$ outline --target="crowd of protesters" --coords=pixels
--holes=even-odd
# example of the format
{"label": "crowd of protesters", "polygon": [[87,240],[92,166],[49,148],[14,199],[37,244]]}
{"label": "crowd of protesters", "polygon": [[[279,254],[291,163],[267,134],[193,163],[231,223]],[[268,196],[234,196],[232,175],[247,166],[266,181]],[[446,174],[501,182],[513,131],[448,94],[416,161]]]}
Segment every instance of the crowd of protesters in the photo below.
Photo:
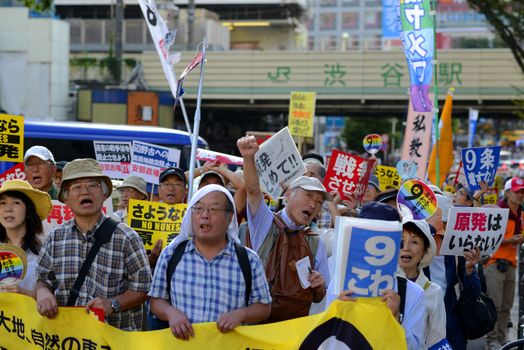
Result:
{"label": "crowd of protesters", "polygon": [[[336,242],[335,217],[346,216],[401,222],[403,228],[396,280],[406,284],[405,300],[401,300],[398,281],[393,289],[384,291],[382,299],[405,330],[407,347],[414,350],[430,348],[445,337],[453,349],[466,349],[467,341],[461,330],[454,307],[461,293],[478,297],[485,279],[486,294],[494,300],[499,320],[486,338],[488,349],[497,349],[506,342],[509,317],[514,299],[518,248],[524,241],[522,207],[524,203],[524,181],[519,178],[508,178],[496,206],[509,209],[509,220],[501,247],[490,257],[482,261],[477,248],[464,253],[464,257],[444,256],[439,254],[450,208],[454,206],[480,206],[485,190],[471,193],[464,184],[459,184],[453,194],[431,185],[438,202],[437,213],[427,220],[403,219],[396,205],[396,190],[381,192],[377,177],[371,176],[362,200],[342,200],[337,193],[328,193],[322,182],[326,174],[323,156],[308,153],[303,157],[306,173],[292,181],[279,204],[270,206],[260,184],[254,159],[259,147],[253,135],[238,139],[237,146],[243,161],[243,170],[234,172],[219,162],[208,162],[195,170],[197,192],[188,201],[188,172],[176,167],[167,168],[159,175],[158,196],[149,199],[145,181],[140,176],[129,176],[116,188],[120,193],[120,207],[109,217],[102,210],[103,202],[112,195],[113,185],[94,159],[76,159],[70,162],[56,162],[51,151],[42,146],[32,146],[24,155],[26,180],[5,180],[0,189],[0,242],[16,245],[27,253],[28,270],[25,278],[15,286],[1,287],[2,291],[26,294],[36,299],[38,313],[51,319],[57,315],[61,306],[81,306],[102,309],[108,323],[125,331],[170,328],[175,337],[186,340],[195,336],[192,324],[215,321],[220,332],[228,332],[240,325],[282,321],[323,311],[333,299],[352,300],[351,289],[334,296],[331,283]],[[159,201],[168,204],[189,203],[179,234],[166,248],[157,240],[151,252],[147,252],[139,235],[126,224],[130,199]],[[71,208],[74,218],[47,232],[42,223],[51,211],[51,200],[58,200]],[[309,288],[302,288],[297,274],[286,262],[306,258],[310,259]],[[91,257],[92,246],[99,250]],[[281,252],[273,247],[287,247]]]}

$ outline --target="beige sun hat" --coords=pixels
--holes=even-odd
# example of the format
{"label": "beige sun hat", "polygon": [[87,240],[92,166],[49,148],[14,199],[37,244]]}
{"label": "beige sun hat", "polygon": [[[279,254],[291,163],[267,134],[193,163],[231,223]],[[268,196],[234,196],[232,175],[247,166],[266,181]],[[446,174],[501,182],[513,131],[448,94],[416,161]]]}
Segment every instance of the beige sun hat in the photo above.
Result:
{"label": "beige sun hat", "polygon": [[37,214],[41,220],[45,220],[51,211],[52,205],[50,195],[47,193],[33,188],[28,182],[21,180],[16,179],[14,180],[8,180],[2,183],[2,185],[0,188],[0,194],[2,194],[11,191],[16,192],[20,192],[27,196],[33,203],[35,207]]}
{"label": "beige sun hat", "polygon": [[62,184],[58,196],[58,201],[64,202],[63,196],[66,188],[67,183],[73,180],[81,178],[98,178],[102,179],[107,186],[109,191],[107,197],[111,195],[113,187],[112,184],[111,179],[103,173],[97,161],[93,159],[87,158],[82,159],[76,159],[66,164],[63,170],[62,180]]}
{"label": "beige sun hat", "polygon": [[147,185],[146,181],[142,178],[138,176],[135,176],[131,175],[133,176],[128,176],[117,189],[122,189],[128,187],[133,188],[145,196],[143,197],[147,197]]}

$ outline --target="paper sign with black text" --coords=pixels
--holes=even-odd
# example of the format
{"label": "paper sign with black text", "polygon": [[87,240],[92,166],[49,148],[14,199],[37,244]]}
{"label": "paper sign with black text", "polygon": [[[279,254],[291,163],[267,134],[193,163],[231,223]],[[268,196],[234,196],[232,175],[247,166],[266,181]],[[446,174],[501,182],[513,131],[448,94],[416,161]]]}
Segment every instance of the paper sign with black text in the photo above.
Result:
{"label": "paper sign with black text", "polygon": [[305,173],[305,168],[299,153],[287,126],[262,144],[255,155],[256,166],[260,182],[265,192],[274,198],[278,198],[291,182]]}
{"label": "paper sign with black text", "polygon": [[0,161],[15,162],[23,162],[24,150],[24,118],[21,116],[17,116],[4,114],[0,114]]}
{"label": "paper sign with black text", "polygon": [[132,150],[130,175],[134,175],[142,177],[146,182],[158,185],[159,183],[159,174],[165,169],[169,167],[178,166],[181,154],[180,150],[133,140]]}
{"label": "paper sign with black text", "polygon": [[337,217],[335,227],[337,242],[335,257],[334,289],[337,295],[344,290],[354,290],[353,296],[374,297],[380,296],[383,289],[394,289],[394,276],[397,268],[402,230],[402,226],[400,222],[373,220],[345,217]]}
{"label": "paper sign with black text", "polygon": [[96,159],[99,163],[101,168],[105,175],[106,175],[113,179],[124,179],[129,176],[129,170],[131,159],[131,149],[132,145],[131,142],[98,141],[93,141]]}
{"label": "paper sign with black text", "polygon": [[378,165],[375,170],[375,174],[379,181],[380,190],[383,191],[390,189],[397,189],[400,187],[401,179],[398,173],[396,168],[388,166]]}
{"label": "paper sign with black text", "polygon": [[509,209],[505,208],[463,207],[459,207],[451,206],[449,213],[446,230],[440,252],[441,255],[450,255],[463,256],[464,251],[473,249],[478,246],[482,256],[490,255],[498,249],[503,240],[506,229],[509,213]]}

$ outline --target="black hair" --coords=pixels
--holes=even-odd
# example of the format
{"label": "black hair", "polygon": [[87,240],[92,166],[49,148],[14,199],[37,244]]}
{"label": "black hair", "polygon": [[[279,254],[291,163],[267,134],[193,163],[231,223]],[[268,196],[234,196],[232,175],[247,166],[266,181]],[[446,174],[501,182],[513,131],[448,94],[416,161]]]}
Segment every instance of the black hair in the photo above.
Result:
{"label": "black hair", "polygon": [[430,244],[429,240],[426,236],[416,224],[412,222],[408,222],[403,225],[403,229],[405,229],[409,232],[413,234],[415,234],[421,237],[424,243],[424,252],[426,252],[430,249]]}
{"label": "black hair", "polygon": [[[32,200],[28,196],[21,192],[17,191],[8,191],[3,193],[3,195],[10,197],[21,199],[26,207],[26,216],[25,220],[26,228],[26,232],[22,242],[22,249],[26,251],[30,250],[34,254],[38,255],[42,244],[38,235],[42,234],[43,230],[42,222],[37,213],[36,208]],[[6,229],[0,224],[0,242],[7,242],[8,239]]]}

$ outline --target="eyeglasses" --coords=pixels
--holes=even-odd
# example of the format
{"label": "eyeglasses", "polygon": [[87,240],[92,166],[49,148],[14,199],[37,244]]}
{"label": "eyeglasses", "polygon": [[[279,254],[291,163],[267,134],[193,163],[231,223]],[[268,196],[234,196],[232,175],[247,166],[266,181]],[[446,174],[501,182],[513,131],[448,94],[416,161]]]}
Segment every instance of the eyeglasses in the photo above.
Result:
{"label": "eyeglasses", "polygon": [[27,163],[25,165],[26,168],[32,168],[36,167],[40,168],[45,166],[51,163],[44,161],[37,161],[33,162]]}
{"label": "eyeglasses", "polygon": [[69,191],[74,194],[76,195],[81,193],[85,189],[90,193],[96,193],[100,191],[101,189],[101,184],[97,182],[89,182],[87,183],[80,183],[74,184],[69,187]]}
{"label": "eyeglasses", "polygon": [[216,207],[209,207],[209,208],[201,206],[195,206],[191,207],[192,212],[197,215],[202,215],[206,210],[208,211],[210,215],[217,215],[223,212],[227,211],[227,209]]}
{"label": "eyeglasses", "polygon": [[170,190],[179,189],[185,188],[185,185],[181,183],[161,183],[160,185],[163,187],[170,189]]}

